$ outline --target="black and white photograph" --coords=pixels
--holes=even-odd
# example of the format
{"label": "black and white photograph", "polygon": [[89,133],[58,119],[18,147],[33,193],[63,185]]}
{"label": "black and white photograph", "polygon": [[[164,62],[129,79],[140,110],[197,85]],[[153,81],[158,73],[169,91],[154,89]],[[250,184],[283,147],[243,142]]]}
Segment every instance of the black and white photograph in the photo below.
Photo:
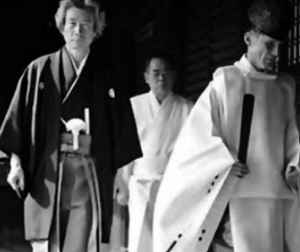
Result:
{"label": "black and white photograph", "polygon": [[1,1],[2,38],[0,99],[0,252],[300,252],[300,0],[43,0],[19,1]]}

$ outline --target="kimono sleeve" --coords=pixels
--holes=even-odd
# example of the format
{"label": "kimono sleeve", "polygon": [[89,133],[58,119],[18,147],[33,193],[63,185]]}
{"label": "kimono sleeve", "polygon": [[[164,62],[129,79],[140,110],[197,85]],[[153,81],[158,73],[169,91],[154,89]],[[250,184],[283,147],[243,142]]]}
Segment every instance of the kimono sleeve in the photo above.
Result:
{"label": "kimono sleeve", "polygon": [[0,133],[0,149],[4,152],[9,155],[12,153],[14,153],[20,157],[23,155],[22,151],[24,143],[24,134],[28,134],[31,132],[26,132],[25,126],[26,128],[25,119],[27,114],[28,102],[27,95],[28,97],[28,90],[29,84],[31,77],[31,66],[29,66],[24,72],[18,82],[14,95],[4,119],[1,126]]}
{"label": "kimono sleeve", "polygon": [[286,166],[285,174],[286,178],[293,177],[298,177],[298,187],[300,183],[300,169],[299,165],[300,153],[299,132],[297,126],[296,119],[295,96],[295,84],[291,79],[288,92],[288,110],[287,112],[289,116],[288,123],[286,127],[285,140],[285,168]]}
{"label": "kimono sleeve", "polygon": [[235,161],[228,149],[223,139],[220,125],[222,124],[223,111],[219,88],[224,86],[224,73],[218,74],[202,94],[194,106],[182,129],[174,148],[167,167],[157,196],[156,207],[154,214],[154,250],[161,252],[166,251],[177,237],[181,237],[174,251],[197,251],[192,248],[198,240],[197,235],[199,229],[204,221],[232,166]]}

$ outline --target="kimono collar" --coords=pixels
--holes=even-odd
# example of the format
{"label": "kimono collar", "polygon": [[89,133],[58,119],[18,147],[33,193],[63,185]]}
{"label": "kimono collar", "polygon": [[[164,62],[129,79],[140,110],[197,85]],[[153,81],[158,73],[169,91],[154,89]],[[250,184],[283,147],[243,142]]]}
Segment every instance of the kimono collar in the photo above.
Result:
{"label": "kimono collar", "polygon": [[151,113],[153,117],[157,114],[161,107],[166,105],[174,96],[172,91],[170,91],[166,98],[165,98],[161,104],[158,101],[154,93],[150,90],[149,93],[149,97],[150,103]]}
{"label": "kimono collar", "polygon": [[160,107],[160,105],[154,93],[150,90],[149,93],[150,106],[152,114],[152,117],[154,117],[157,113]]}
{"label": "kimono collar", "polygon": [[84,67],[90,52],[90,51],[88,52],[81,62],[78,68],[77,66],[74,59],[72,55],[68,50],[66,47],[66,51],[68,54],[72,63],[72,64],[77,76],[79,76],[82,71],[83,67]]}
{"label": "kimono collar", "polygon": [[165,98],[161,104],[158,101],[154,93],[150,90],[149,93],[151,102],[156,106],[159,107],[164,104],[164,103],[172,98],[174,97],[172,96],[174,96],[172,91],[170,91],[168,95]]}
{"label": "kimono collar", "polygon": [[275,80],[277,77],[277,75],[275,75],[264,73],[258,72],[251,64],[247,58],[245,54],[244,54],[240,60],[234,63],[234,65],[244,72],[245,74],[251,78],[257,79],[268,80]]}

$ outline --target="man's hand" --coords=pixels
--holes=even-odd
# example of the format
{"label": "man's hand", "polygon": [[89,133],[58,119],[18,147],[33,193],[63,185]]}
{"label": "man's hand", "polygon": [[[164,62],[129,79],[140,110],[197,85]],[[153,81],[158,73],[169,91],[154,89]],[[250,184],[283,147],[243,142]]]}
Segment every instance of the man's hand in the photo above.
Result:
{"label": "man's hand", "polygon": [[120,205],[127,205],[129,200],[129,194],[128,185],[127,181],[124,180],[123,175],[123,167],[121,170],[120,168],[116,175],[115,179],[114,190],[114,197]]}
{"label": "man's hand", "polygon": [[292,166],[290,168],[289,166],[288,172],[286,174],[286,181],[289,187],[295,189],[295,190],[299,190],[300,180],[300,174],[296,167]]}
{"label": "man's hand", "polygon": [[249,171],[248,166],[239,162],[235,162],[237,163],[234,163],[232,167],[232,171],[237,177],[242,178],[249,173]]}
{"label": "man's hand", "polygon": [[21,191],[23,191],[25,186],[24,174],[23,170],[21,166],[20,160],[18,156],[14,154],[12,154],[10,161],[10,171],[7,178],[7,181],[13,189],[14,190],[15,190],[19,198],[21,198]]}

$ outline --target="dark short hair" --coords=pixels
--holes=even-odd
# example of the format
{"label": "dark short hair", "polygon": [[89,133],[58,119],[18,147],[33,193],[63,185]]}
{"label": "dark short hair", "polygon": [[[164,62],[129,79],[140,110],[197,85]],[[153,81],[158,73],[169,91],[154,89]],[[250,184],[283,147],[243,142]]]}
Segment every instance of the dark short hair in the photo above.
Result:
{"label": "dark short hair", "polygon": [[152,52],[146,57],[144,65],[145,72],[149,71],[148,70],[152,59],[160,59],[164,61],[164,62],[168,64],[171,69],[171,70],[175,71],[175,64],[173,59],[170,54],[161,52]]}
{"label": "dark short hair", "polygon": [[67,10],[70,8],[74,7],[88,11],[93,16],[94,20],[94,30],[96,34],[97,37],[101,35],[102,35],[104,28],[106,25],[104,12],[100,12],[100,7],[101,9],[100,3],[95,0],[61,0],[60,3],[59,7],[55,15],[55,17],[56,25],[59,31],[62,32],[65,24],[65,19]]}

